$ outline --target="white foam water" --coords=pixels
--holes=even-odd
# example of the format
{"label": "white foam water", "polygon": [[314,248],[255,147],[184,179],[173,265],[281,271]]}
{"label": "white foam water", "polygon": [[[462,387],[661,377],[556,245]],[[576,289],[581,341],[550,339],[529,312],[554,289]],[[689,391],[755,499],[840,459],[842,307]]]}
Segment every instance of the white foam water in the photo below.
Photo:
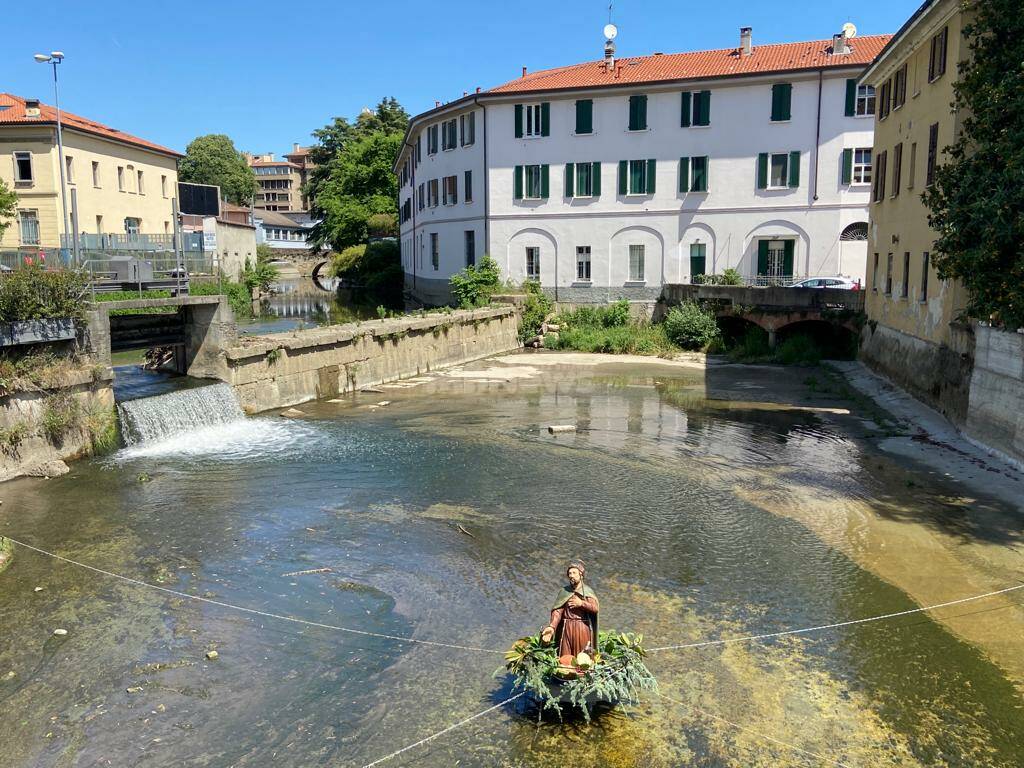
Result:
{"label": "white foam water", "polygon": [[118,407],[123,438],[128,446],[165,439],[175,434],[188,433],[200,428],[245,420],[245,415],[232,388],[228,384],[220,383],[208,386],[178,391],[156,396],[123,402]]}

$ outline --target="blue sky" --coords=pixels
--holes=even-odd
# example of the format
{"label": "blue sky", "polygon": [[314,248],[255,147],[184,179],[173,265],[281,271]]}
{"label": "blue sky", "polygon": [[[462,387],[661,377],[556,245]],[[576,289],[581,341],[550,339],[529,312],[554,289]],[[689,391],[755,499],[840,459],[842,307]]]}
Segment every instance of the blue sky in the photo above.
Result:
{"label": "blue sky", "polygon": [[[206,133],[228,133],[241,150],[283,153],[295,142],[310,143],[310,132],[336,116],[350,116],[392,94],[413,114],[478,87],[488,88],[519,76],[523,65],[532,70],[601,58],[607,0],[564,0],[501,2],[482,0],[379,0],[375,2],[238,2],[227,0],[151,2],[49,0],[35,3],[13,2],[4,12],[4,27],[12,32],[0,48],[0,90],[53,102],[51,70],[32,61],[33,53],[63,50],[68,58],[60,68],[62,107],[181,151],[193,137]],[[855,22],[861,35],[895,32],[919,5],[918,0],[816,0],[684,2],[680,0],[622,0],[614,4],[613,19],[619,28],[618,54],[626,56],[736,46],[739,26],[753,26],[754,44],[828,38],[847,20]]]}

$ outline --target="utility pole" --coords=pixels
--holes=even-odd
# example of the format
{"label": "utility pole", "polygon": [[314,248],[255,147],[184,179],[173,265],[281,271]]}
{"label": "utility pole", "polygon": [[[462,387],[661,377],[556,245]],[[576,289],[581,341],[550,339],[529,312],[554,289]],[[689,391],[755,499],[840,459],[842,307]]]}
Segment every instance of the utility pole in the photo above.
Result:
{"label": "utility pole", "polygon": [[[35,54],[34,59],[39,63],[52,63],[53,69],[56,116],[56,132],[59,158],[58,162],[60,177],[60,185],[62,204],[63,222],[65,237],[74,238],[75,234],[69,230],[69,218],[66,189],[65,170],[66,161],[63,150],[61,112],[59,102],[59,88],[57,67],[64,59],[64,53],[60,51],[54,51],[49,54]],[[61,243],[62,258],[65,250],[65,244]],[[77,246],[74,250],[77,258]]]}

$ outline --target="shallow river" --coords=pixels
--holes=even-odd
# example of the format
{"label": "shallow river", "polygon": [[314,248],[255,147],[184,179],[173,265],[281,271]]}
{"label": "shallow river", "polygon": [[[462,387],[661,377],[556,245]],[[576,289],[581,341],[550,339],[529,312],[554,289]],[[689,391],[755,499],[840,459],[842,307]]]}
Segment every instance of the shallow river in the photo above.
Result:
{"label": "shallow river", "polygon": [[[821,372],[728,366],[710,369],[632,365],[572,367],[533,364],[543,357],[525,355],[503,364],[482,363],[402,389],[303,406],[306,419],[256,418],[74,464],[65,478],[11,482],[0,488],[0,532],[97,567],[218,601],[360,630],[494,650],[469,651],[419,645],[282,622],[131,585],[20,549],[0,580],[0,762],[5,766],[362,766],[508,698],[508,682],[494,675],[505,646],[542,626],[567,559],[582,556],[601,602],[603,627],[641,631],[651,647],[804,627],[898,611],[1024,582],[1021,511],[964,493],[947,481],[889,458],[875,446],[886,430],[881,414],[847,415],[864,405],[838,399]],[[507,706],[383,764],[390,766],[1019,766],[1024,764],[1024,611],[1018,596],[782,639],[652,653],[648,659],[665,698],[646,694],[639,706],[604,713],[594,724],[543,722]],[[576,423],[576,434],[550,436],[547,424]]]}

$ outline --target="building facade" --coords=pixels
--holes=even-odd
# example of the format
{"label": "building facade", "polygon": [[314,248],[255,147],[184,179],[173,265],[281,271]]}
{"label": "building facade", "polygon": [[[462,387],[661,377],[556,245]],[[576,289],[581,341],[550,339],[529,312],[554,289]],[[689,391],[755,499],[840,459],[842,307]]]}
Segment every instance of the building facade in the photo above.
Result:
{"label": "building facade", "polygon": [[286,212],[291,211],[303,211],[302,185],[303,175],[301,166],[288,160],[276,160],[272,152],[257,156],[248,156],[248,161],[256,177],[257,189],[254,200],[254,208],[261,210]]}
{"label": "building facade", "polygon": [[68,229],[74,229],[72,217],[72,189],[77,203],[77,233],[91,235],[156,235],[171,238],[174,230],[173,199],[176,195],[178,152],[68,112],[61,111],[64,157],[60,159],[57,145],[55,108],[35,100],[0,92],[0,154],[6,158],[0,165],[0,177],[18,196],[17,219],[0,240],[0,249],[60,248],[65,231],[60,184],[60,163],[64,165],[68,205]]}
{"label": "building facade", "polygon": [[875,94],[869,86],[858,87],[857,78],[889,39],[886,35],[755,47],[746,28],[736,49],[599,61],[529,74],[486,92],[476,93],[413,118],[397,163],[402,255],[408,290],[427,303],[447,302],[449,276],[488,253],[512,280],[536,279],[558,300],[584,303],[657,298],[663,283],[686,282],[733,267],[753,282],[784,282],[807,274],[864,277]]}
{"label": "building facade", "polygon": [[927,1],[887,45],[860,81],[875,88],[877,104],[869,238],[869,256],[866,309],[870,322],[862,340],[861,356],[866,362],[954,420],[961,421],[967,408],[973,345],[968,326],[957,321],[966,306],[966,294],[959,282],[939,280],[930,259],[936,234],[928,225],[928,212],[920,196],[931,183],[936,166],[945,160],[945,150],[958,136],[959,116],[951,110],[958,64],[968,52],[961,33],[965,20],[956,0]]}
{"label": "building facade", "polygon": [[315,165],[310,158],[310,147],[302,147],[297,143],[293,143],[293,148],[291,152],[285,154],[283,157],[297,167],[299,178],[299,190],[300,210],[304,212],[310,209],[309,199],[306,193],[307,187],[311,172]]}

